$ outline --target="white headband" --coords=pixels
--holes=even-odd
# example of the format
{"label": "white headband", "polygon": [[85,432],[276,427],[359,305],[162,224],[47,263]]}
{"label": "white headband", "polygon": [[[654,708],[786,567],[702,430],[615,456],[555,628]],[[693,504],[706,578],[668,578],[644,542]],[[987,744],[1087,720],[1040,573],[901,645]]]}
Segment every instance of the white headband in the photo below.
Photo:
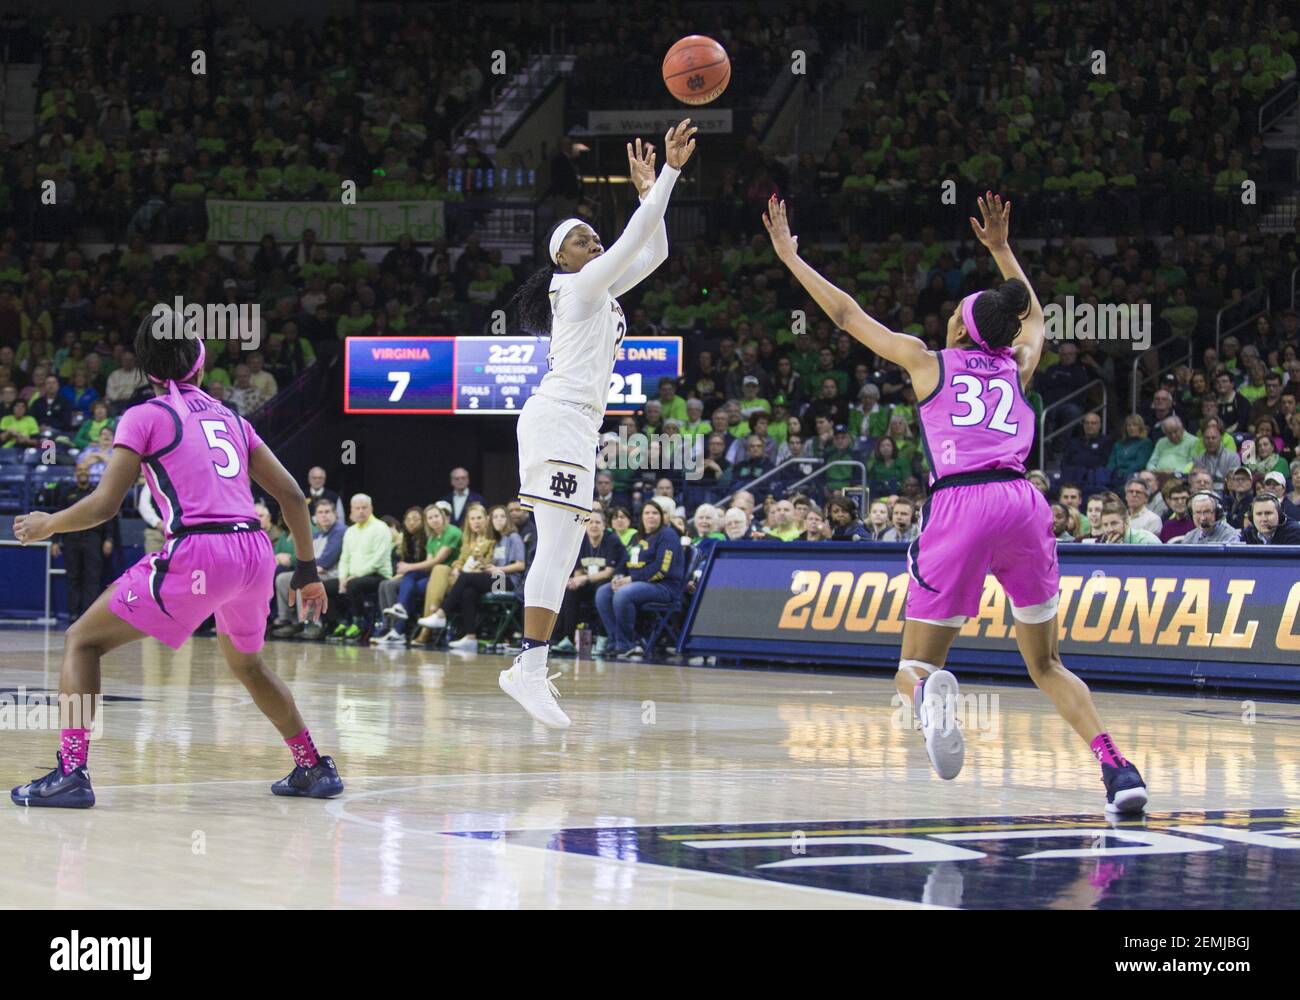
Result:
{"label": "white headband", "polygon": [[576,218],[569,218],[559,225],[554,231],[550,240],[549,251],[550,257],[553,263],[558,263],[557,258],[561,245],[571,230],[577,226],[586,224],[583,220]]}

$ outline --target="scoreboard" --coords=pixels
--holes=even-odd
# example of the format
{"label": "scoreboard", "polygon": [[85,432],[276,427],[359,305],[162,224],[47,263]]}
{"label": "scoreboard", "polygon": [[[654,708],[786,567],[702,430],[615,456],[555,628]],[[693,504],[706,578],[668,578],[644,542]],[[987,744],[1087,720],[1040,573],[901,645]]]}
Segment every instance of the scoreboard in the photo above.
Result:
{"label": "scoreboard", "polygon": [[[548,340],[529,336],[491,336],[487,337],[348,337],[344,346],[345,368],[344,411],[350,414],[400,413],[405,414],[516,414],[538,386],[547,369]],[[606,413],[613,415],[633,413],[657,395],[657,385],[662,378],[678,379],[682,373],[682,341],[680,337],[625,337],[621,343],[610,382]]]}

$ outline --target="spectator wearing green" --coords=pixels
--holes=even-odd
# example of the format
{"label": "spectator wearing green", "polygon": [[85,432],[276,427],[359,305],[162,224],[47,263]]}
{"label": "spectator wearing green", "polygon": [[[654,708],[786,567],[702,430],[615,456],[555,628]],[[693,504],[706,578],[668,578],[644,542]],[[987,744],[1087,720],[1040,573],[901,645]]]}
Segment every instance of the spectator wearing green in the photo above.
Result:
{"label": "spectator wearing green", "polygon": [[904,479],[912,474],[912,464],[900,456],[893,440],[887,436],[880,436],[867,463],[868,487],[872,496],[883,496],[899,492]]}
{"label": "spectator wearing green", "polygon": [[1234,150],[1229,155],[1227,167],[1216,174],[1214,182],[1215,193],[1222,196],[1235,196],[1241,193],[1242,184],[1249,179],[1248,173],[1243,167],[1242,157],[1239,151]]}
{"label": "spectator wearing green", "polygon": [[1190,471],[1203,448],[1199,440],[1195,437],[1187,433],[1180,418],[1175,415],[1167,418],[1161,426],[1164,434],[1155,445],[1146,465],[1146,469],[1156,472],[1170,472],[1185,474]]}
{"label": "spectator wearing green", "polygon": [[1171,304],[1161,311],[1160,316],[1168,323],[1172,333],[1176,335],[1190,338],[1196,327],[1198,320],[1198,309],[1187,302],[1187,293],[1185,287],[1174,288]]}
{"label": "spectator wearing green", "polygon": [[1250,68],[1241,78],[1242,89],[1246,91],[1254,101],[1258,102],[1279,87],[1280,81],[1277,75],[1266,67],[1263,59],[1257,56],[1250,60]]}
{"label": "spectator wearing green", "polygon": [[685,401],[686,420],[683,424],[682,433],[687,440],[693,443],[700,438],[706,437],[712,431],[712,426],[710,422],[703,419],[703,401],[693,397]]}
{"label": "spectator wearing green", "polygon": [[680,421],[684,430],[690,422],[687,410],[687,402],[677,394],[677,388],[675,380],[666,377],[660,379],[657,387],[658,397],[662,410],[663,420],[674,419]]}
{"label": "spectator wearing green", "polygon": [[858,403],[851,408],[849,416],[849,425],[851,436],[855,439],[876,439],[884,435],[888,428],[889,410],[880,403],[881,394],[879,387],[872,383],[865,383],[859,393]]}
{"label": "spectator wearing green", "polygon": [[[831,447],[825,450],[822,456],[826,465],[840,461],[861,461],[861,457],[853,448],[847,425],[839,424],[834,427]],[[825,486],[828,491],[842,491],[860,481],[861,471],[852,465],[845,464],[827,468],[825,472]]]}
{"label": "spectator wearing green", "polygon": [[757,412],[770,416],[771,410],[771,403],[766,399],[758,396],[760,386],[759,379],[753,375],[747,375],[742,379],[741,396],[738,402],[739,410],[743,418],[747,419]]}
{"label": "spectator wearing green", "polygon": [[1115,481],[1126,481],[1139,471],[1146,469],[1155,446],[1148,436],[1147,427],[1139,414],[1130,414],[1124,421],[1121,439],[1114,445],[1107,463],[1107,467]]}
{"label": "spectator wearing green", "polygon": [[1089,196],[1106,185],[1106,177],[1096,164],[1093,155],[1089,153],[1084,155],[1080,168],[1073,173],[1070,178],[1073,188],[1081,194]]}
{"label": "spectator wearing green", "polygon": [[361,334],[372,327],[374,323],[374,317],[368,313],[364,312],[360,300],[354,297],[349,304],[349,313],[345,316],[340,316],[336,324],[336,335],[340,341],[349,336],[356,336]]}

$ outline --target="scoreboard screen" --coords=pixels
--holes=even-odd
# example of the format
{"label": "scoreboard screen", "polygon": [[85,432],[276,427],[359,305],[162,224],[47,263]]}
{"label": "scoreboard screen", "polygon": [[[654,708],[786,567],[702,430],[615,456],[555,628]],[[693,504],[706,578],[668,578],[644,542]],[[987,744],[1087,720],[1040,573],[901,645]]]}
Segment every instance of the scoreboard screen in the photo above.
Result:
{"label": "scoreboard screen", "polygon": [[[345,414],[399,413],[410,414],[516,414],[536,389],[547,370],[548,340],[528,336],[494,337],[348,337],[345,342]],[[682,342],[680,337],[625,337],[618,351],[607,400],[607,415],[637,412],[649,398],[655,398],[661,378],[679,379],[682,372]]]}

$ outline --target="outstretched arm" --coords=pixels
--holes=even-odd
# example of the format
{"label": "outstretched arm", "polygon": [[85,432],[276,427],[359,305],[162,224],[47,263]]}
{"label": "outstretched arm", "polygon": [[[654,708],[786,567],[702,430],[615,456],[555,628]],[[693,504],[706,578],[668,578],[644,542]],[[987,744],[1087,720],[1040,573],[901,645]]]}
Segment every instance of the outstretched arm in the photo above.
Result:
{"label": "outstretched arm", "polygon": [[52,514],[36,512],[14,518],[14,537],[23,544],[44,540],[52,535],[83,531],[97,526],[110,519],[118,512],[125,497],[139,477],[141,460],[140,455],[126,446],[118,445],[113,450],[99,484],[92,493],[65,510]]}
{"label": "outstretched arm", "polygon": [[969,220],[976,236],[992,255],[1004,280],[1014,278],[1021,280],[1029,290],[1030,306],[1027,315],[1022,318],[1021,330],[1014,343],[1022,384],[1026,383],[1038,366],[1045,340],[1045,323],[1043,311],[1032,285],[1009,246],[1009,223],[1011,204],[1009,200],[1004,203],[1000,196],[988,191],[978,202],[984,225],[980,225],[973,216]]}
{"label": "outstretched arm", "polygon": [[[908,371],[914,382],[935,381],[938,367],[933,355],[919,338],[893,331],[869,316],[850,295],[833,284],[798,256],[797,238],[790,233],[784,204],[773,195],[763,219],[777,255],[837,327],[844,330],[875,353],[898,364]],[[928,394],[918,385],[918,397]]]}
{"label": "outstretched arm", "polygon": [[666,134],[667,162],[647,197],[633,214],[623,232],[613,245],[585,266],[572,279],[570,287],[578,297],[594,301],[611,292],[615,284],[631,265],[662,223],[670,195],[681,168],[693,152],[695,141],[692,136],[697,129],[690,127],[688,118]]}
{"label": "outstretched arm", "polygon": [[[665,222],[661,218],[651,235],[649,242],[640,249],[632,262],[610,287],[609,294],[616,298],[640,283],[668,258],[669,249]],[[647,144],[643,148],[641,140],[637,138],[634,151],[632,143],[627,144],[630,174],[642,204],[648,198],[655,184],[655,154],[653,145]]]}

